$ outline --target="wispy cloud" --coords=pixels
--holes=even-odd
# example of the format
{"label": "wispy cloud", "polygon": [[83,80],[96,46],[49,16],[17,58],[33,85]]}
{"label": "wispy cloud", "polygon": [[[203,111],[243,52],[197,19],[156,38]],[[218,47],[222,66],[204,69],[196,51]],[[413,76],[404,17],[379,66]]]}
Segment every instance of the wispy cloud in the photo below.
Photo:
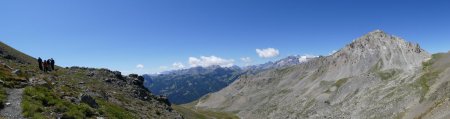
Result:
{"label": "wispy cloud", "polygon": [[176,62],[172,64],[172,67],[175,69],[182,69],[186,67],[182,64],[184,63],[178,62]]}
{"label": "wispy cloud", "polygon": [[145,68],[144,67],[144,65],[143,64],[140,64],[136,65],[136,68],[141,69]]}
{"label": "wispy cloud", "polygon": [[310,59],[320,57],[315,55],[305,54],[307,55],[300,56],[299,61],[300,62],[305,62],[309,60]]}
{"label": "wispy cloud", "polygon": [[329,55],[332,55],[338,51],[336,50],[334,50],[330,52]]}
{"label": "wispy cloud", "polygon": [[241,62],[242,60],[245,64],[247,66],[251,64],[252,60],[250,57],[243,57],[242,59],[241,57]]}
{"label": "wispy cloud", "polygon": [[200,66],[202,67],[206,67],[214,65],[218,65],[224,67],[230,67],[234,65],[234,60],[232,59],[224,59],[219,57],[213,56],[202,56],[199,58],[193,57],[189,57],[189,61],[188,61],[191,67],[196,67]]}
{"label": "wispy cloud", "polygon": [[279,55],[279,50],[277,49],[271,48],[268,48],[264,49],[256,49],[256,53],[260,56],[258,57],[265,58],[270,58],[275,57]]}

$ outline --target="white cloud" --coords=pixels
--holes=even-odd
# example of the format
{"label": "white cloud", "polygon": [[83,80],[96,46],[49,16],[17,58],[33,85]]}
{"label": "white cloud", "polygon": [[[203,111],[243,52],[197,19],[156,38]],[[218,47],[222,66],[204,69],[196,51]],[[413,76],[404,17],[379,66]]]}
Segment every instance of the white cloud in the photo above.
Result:
{"label": "white cloud", "polygon": [[310,59],[320,57],[318,56],[313,55],[305,54],[307,55],[300,56],[299,61],[300,62],[305,62],[309,60]]}
{"label": "white cloud", "polygon": [[189,57],[189,63],[191,67],[196,67],[200,66],[202,67],[206,67],[214,65],[218,65],[224,67],[229,67],[233,66],[234,60],[232,59],[224,59],[219,57],[213,56],[208,56],[210,57],[205,56],[201,56],[200,58],[193,57]]}
{"label": "white cloud", "polygon": [[334,50],[330,52],[329,55],[332,55],[338,51]]}
{"label": "white cloud", "polygon": [[144,65],[140,64],[139,63],[136,67],[136,68],[143,69],[144,67]]}
{"label": "white cloud", "polygon": [[246,66],[250,65],[250,64],[252,61],[253,60],[249,57],[244,57],[240,59],[245,63]]}
{"label": "white cloud", "polygon": [[185,67],[181,62],[176,62],[172,64],[172,67],[175,69],[181,69]]}
{"label": "white cloud", "polygon": [[259,56],[259,57],[264,58],[270,58],[275,57],[279,55],[279,50],[272,48],[268,48],[266,49],[256,49],[256,51]]}

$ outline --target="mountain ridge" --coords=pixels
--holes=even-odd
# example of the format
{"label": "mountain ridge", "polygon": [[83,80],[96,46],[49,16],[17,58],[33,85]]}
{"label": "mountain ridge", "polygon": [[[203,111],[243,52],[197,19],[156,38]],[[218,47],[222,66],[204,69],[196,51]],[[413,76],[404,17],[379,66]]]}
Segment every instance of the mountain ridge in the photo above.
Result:
{"label": "mountain ridge", "polygon": [[[418,45],[405,41],[398,37],[387,34],[380,30],[371,32],[358,38],[337,52],[330,56],[316,58],[302,64],[284,68],[265,71],[254,75],[242,76],[227,87],[217,92],[204,96],[195,104],[195,108],[231,112],[235,112],[240,118],[390,118],[426,117],[430,114],[447,115],[437,112],[424,112],[420,106],[426,104],[425,108],[434,109],[428,103],[439,101],[426,96],[434,93],[429,90],[437,90],[445,92],[438,88],[442,82],[449,82],[444,78],[447,70],[440,70],[436,73],[424,70],[423,62],[429,62],[430,58],[435,59]],[[440,83],[432,83],[436,80],[442,81]],[[448,57],[447,54],[441,57]],[[439,62],[448,63],[443,61]]]}
{"label": "mountain ridge", "polygon": [[307,61],[316,58],[314,57],[288,56],[288,57],[278,60],[274,62],[268,62],[263,64],[247,66],[241,68],[237,66],[227,67],[216,66],[202,67],[194,67],[186,69],[182,69],[170,71],[167,71],[161,74],[151,75],[144,75],[145,81],[145,86],[154,93],[158,95],[166,95],[170,101],[176,104],[183,104],[191,102],[198,99],[206,94],[215,92],[227,86],[244,74],[249,75],[255,74],[267,70],[286,67],[297,65]]}

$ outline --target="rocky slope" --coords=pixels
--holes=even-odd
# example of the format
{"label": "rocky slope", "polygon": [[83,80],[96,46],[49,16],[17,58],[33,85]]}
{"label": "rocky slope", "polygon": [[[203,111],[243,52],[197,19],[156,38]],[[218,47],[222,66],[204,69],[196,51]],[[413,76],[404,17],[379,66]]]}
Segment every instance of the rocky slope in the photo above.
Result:
{"label": "rocky slope", "polygon": [[216,93],[210,94],[200,99],[196,106],[198,108],[221,111],[233,112],[242,118],[322,118],[445,118],[449,118],[446,107],[450,106],[449,97],[450,92],[447,88],[450,83],[449,71],[450,65],[450,54],[436,54],[432,56],[422,49],[416,44],[405,41],[398,37],[387,34],[377,29],[357,39],[331,56],[316,58],[295,66],[269,70],[252,75],[244,75],[229,86]]}
{"label": "rocky slope", "polygon": [[[143,86],[143,77],[136,75],[123,76],[120,72],[106,69],[101,69],[77,67],[65,68],[57,67],[57,70],[49,73],[40,72],[37,66],[37,60],[6,45],[0,42],[0,84],[0,98],[2,110],[0,114],[6,118],[13,118],[20,117],[41,119],[42,118],[182,118],[180,114],[173,110],[168,100],[152,94]],[[6,92],[11,90],[16,91],[20,93]]]}

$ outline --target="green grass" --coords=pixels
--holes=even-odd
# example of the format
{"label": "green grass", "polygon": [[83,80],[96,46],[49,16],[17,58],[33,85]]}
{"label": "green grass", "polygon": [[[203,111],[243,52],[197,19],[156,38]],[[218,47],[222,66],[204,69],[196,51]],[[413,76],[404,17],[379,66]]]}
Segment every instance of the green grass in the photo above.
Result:
{"label": "green grass", "polygon": [[[42,80],[48,83],[43,84],[36,84],[32,86],[25,87],[22,99],[21,106],[23,110],[22,113],[26,118],[35,119],[43,119],[54,118],[58,115],[62,115],[65,118],[77,118],[75,119],[102,117],[111,118],[139,118],[134,116],[141,116],[140,118],[149,118],[164,114],[165,108],[158,106],[165,106],[153,101],[142,101],[129,95],[130,91],[123,91],[113,85],[103,82],[103,79],[110,76],[109,70],[81,68],[65,68],[57,67],[56,71],[49,72],[45,73],[39,70],[37,63],[37,59],[29,56],[1,42],[0,43],[0,61],[7,65],[0,65],[0,79],[3,83],[3,88],[0,84],[0,106],[3,104],[7,97],[6,93],[3,89],[4,86],[9,88],[23,86],[23,82],[32,77],[38,80]],[[105,94],[100,96],[93,95],[100,107],[97,109],[91,107],[84,103],[75,103],[70,100],[72,99],[64,99],[65,97],[76,98],[82,93],[88,93],[90,92]],[[113,92],[117,92],[122,95],[116,94],[109,99],[118,99],[112,101],[118,101],[125,105],[119,105],[103,99],[108,91]],[[92,77],[87,76],[88,72],[96,71],[96,75]],[[18,75],[10,73],[18,68],[21,72]],[[148,107],[149,111],[138,110],[143,106]],[[139,115],[136,113],[143,114],[148,113],[148,115]],[[85,82],[81,84],[80,82]],[[152,113],[157,112],[157,114]]]}
{"label": "green grass", "polygon": [[125,109],[121,107],[108,102],[101,99],[97,99],[97,102],[101,105],[100,112],[101,113],[112,119],[126,119],[124,118],[131,119],[136,119],[136,117]]}
{"label": "green grass", "polygon": [[337,80],[335,84],[336,87],[339,88],[345,84],[348,80],[350,78],[344,78]]}
{"label": "green grass", "polygon": [[389,69],[391,70],[380,71],[376,72],[377,76],[378,76],[382,79],[380,80],[386,80],[391,79],[399,74],[400,74],[401,71],[396,69]]}
{"label": "green grass", "polygon": [[397,69],[393,69],[385,70],[382,71],[382,67],[384,63],[382,62],[384,61],[380,60],[369,70],[369,72],[374,73],[379,77],[382,79],[380,80],[387,80],[392,78],[396,76],[401,73],[401,70]]}
{"label": "green grass", "polygon": [[19,83],[24,79],[25,79],[26,75],[23,73],[18,74],[20,75],[14,75],[11,73],[12,71],[11,69],[7,68],[4,66],[0,65],[0,80],[4,82],[3,85],[3,86],[8,87],[15,87],[13,86]]}
{"label": "green grass", "polygon": [[424,97],[428,92],[432,83],[430,82],[434,81],[434,79],[438,78],[438,77],[441,72],[427,72],[419,78],[416,84],[418,84],[421,88],[421,97],[422,95],[420,102],[422,102],[423,101],[425,97]]}
{"label": "green grass", "polygon": [[239,119],[239,117],[238,117],[232,113],[226,112],[219,112],[210,110],[198,109],[194,109],[194,106],[197,101],[194,102],[182,105],[172,105],[173,109],[182,114],[185,119]]}
{"label": "green grass", "polygon": [[3,108],[5,103],[7,99],[7,94],[4,88],[5,87],[0,86],[0,101],[1,105],[0,103],[0,108]]}
{"label": "green grass", "polygon": [[277,69],[275,70],[277,74],[282,76],[287,74],[291,72],[293,69],[292,67],[285,67],[287,68]]}
{"label": "green grass", "polygon": [[79,104],[74,104],[70,102],[61,99],[50,90],[46,87],[40,86],[36,87],[26,87],[24,91],[24,94],[21,106],[22,106],[23,111],[23,115],[28,118],[37,119],[46,118],[48,118],[41,114],[45,113],[58,112],[63,113],[63,118],[84,118],[91,117],[95,114],[94,109],[83,103]]}
{"label": "green grass", "polygon": [[421,103],[424,99],[425,101],[425,96],[428,92],[430,89],[430,87],[443,71],[450,66],[450,58],[450,54],[440,53],[436,54],[433,54],[431,59],[429,61],[425,62],[422,63],[423,75],[421,75],[414,85],[415,86],[420,88],[421,90],[421,97],[420,101]]}
{"label": "green grass", "polygon": [[430,70],[430,69],[432,66],[436,61],[438,59],[444,56],[442,55],[444,54],[437,53],[439,54],[433,54],[432,57],[429,61],[423,62],[422,63],[422,69],[425,70]]}
{"label": "green grass", "polygon": [[175,110],[183,115],[183,117],[185,117],[187,119],[208,119],[208,117],[195,111],[182,106],[173,105],[174,110]]}

